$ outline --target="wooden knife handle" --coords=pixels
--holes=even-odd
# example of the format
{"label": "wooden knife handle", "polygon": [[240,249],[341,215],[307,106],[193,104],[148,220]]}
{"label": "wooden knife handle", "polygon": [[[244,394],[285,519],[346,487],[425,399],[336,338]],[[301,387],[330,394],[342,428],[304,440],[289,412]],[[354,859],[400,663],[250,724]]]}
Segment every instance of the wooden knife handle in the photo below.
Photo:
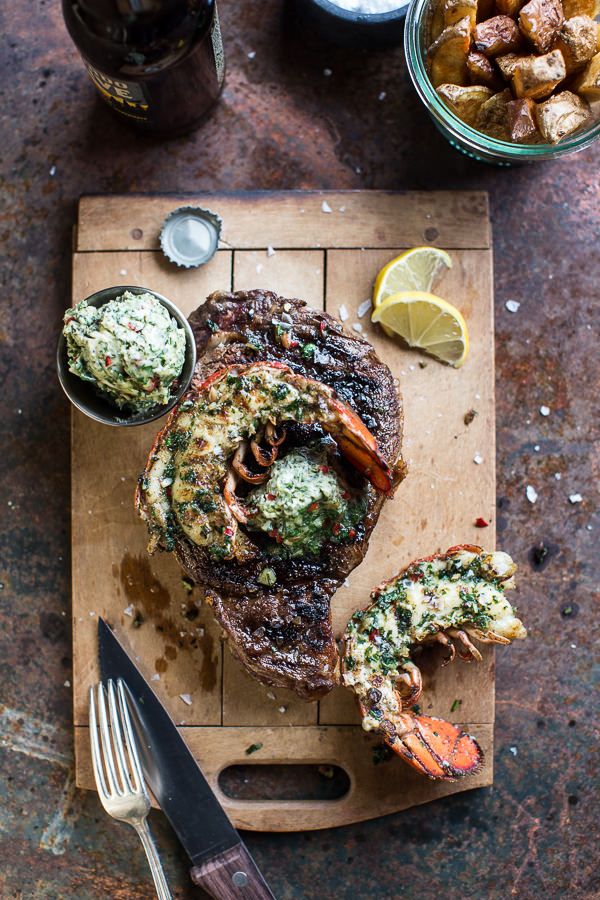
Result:
{"label": "wooden knife handle", "polygon": [[191,869],[190,874],[193,882],[204,889],[214,900],[276,900],[262,876],[252,857],[242,842],[222,854],[202,864]]}

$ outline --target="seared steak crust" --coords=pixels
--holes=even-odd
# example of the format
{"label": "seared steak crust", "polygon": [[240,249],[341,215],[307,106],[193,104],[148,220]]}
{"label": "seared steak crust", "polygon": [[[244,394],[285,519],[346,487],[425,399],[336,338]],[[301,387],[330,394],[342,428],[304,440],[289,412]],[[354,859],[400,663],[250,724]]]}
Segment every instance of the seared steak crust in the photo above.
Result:
{"label": "seared steak crust", "polygon": [[[182,535],[177,537],[174,551],[183,568],[193,580],[205,586],[207,599],[228,637],[230,648],[254,676],[268,684],[292,689],[305,699],[316,699],[328,692],[338,680],[338,657],[331,624],[330,599],[342,580],[361,562],[385,497],[369,485],[367,514],[353,544],[327,543],[318,558],[277,561],[265,556],[242,565],[229,560],[217,561]],[[402,419],[400,400],[391,374],[365,339],[344,332],[339,322],[324,312],[314,310],[298,299],[287,300],[270,292],[258,290],[238,293],[215,292],[190,316],[199,354],[192,390],[225,366],[263,361],[282,361],[297,373],[329,385],[357,413],[376,438],[383,456],[393,471],[395,484],[404,476],[404,465],[400,458]],[[288,429],[288,444],[300,443],[321,430],[317,427],[293,426]],[[271,589],[256,580],[266,563],[277,572],[277,585]],[[365,483],[361,476],[349,471],[349,478]]]}

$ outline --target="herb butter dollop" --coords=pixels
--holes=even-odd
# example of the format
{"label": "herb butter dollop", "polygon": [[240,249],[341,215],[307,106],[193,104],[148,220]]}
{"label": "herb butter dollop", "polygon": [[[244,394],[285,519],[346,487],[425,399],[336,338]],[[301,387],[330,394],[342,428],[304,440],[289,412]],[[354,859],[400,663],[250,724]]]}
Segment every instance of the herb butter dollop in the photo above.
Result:
{"label": "herb butter dollop", "polygon": [[86,300],[65,312],[63,333],[65,337],[70,371],[82,379],[92,383],[118,408],[144,413],[156,406],[168,403],[175,380],[181,375],[185,358],[185,332],[162,304],[150,293],[134,294],[126,290],[122,295],[98,308],[88,305]]}
{"label": "herb butter dollop", "polygon": [[329,463],[325,452],[305,448],[293,450],[272,465],[270,478],[266,484],[252,491],[247,498],[250,509],[249,528],[266,532],[291,557],[318,554],[326,541],[354,540],[357,535],[357,527],[365,512],[364,501],[347,487],[342,478]]}

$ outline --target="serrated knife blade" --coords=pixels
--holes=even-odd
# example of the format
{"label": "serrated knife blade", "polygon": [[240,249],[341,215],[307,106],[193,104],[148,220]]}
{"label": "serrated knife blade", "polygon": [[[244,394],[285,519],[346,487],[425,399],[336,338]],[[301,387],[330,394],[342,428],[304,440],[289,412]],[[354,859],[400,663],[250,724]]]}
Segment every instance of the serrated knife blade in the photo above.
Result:
{"label": "serrated knife blade", "polygon": [[192,863],[191,878],[214,897],[223,899],[263,900],[274,897],[236,830],[230,821],[170,716],[123,645],[105,621],[99,617],[98,632],[100,666],[102,679],[123,680],[127,689],[140,759],[144,775],[156,799],[178,836]]}

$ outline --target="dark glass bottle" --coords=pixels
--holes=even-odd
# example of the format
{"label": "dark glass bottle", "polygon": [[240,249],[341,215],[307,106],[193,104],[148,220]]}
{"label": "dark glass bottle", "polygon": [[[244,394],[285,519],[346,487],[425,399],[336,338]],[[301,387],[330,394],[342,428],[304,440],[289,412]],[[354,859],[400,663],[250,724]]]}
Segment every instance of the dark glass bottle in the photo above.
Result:
{"label": "dark glass bottle", "polygon": [[62,0],[64,18],[69,32],[83,59],[91,79],[104,99],[119,116],[141,130],[165,135],[183,133],[197,126],[218,98],[223,84],[225,67],[216,0]]}

